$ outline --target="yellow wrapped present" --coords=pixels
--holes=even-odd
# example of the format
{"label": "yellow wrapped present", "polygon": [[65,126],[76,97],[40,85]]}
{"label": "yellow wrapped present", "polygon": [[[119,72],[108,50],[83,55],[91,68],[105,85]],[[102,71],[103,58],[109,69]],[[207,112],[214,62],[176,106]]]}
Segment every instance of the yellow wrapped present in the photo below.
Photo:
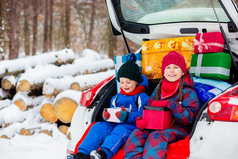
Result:
{"label": "yellow wrapped present", "polygon": [[163,57],[168,54],[168,52],[172,51],[176,51],[180,53],[184,56],[186,64],[188,69],[190,68],[192,54],[194,53],[193,41],[195,37],[196,36],[193,36],[189,37],[183,37],[164,39],[157,40],[143,41],[142,44],[142,74],[144,74],[149,79],[158,79],[162,78],[161,71],[161,65]]}

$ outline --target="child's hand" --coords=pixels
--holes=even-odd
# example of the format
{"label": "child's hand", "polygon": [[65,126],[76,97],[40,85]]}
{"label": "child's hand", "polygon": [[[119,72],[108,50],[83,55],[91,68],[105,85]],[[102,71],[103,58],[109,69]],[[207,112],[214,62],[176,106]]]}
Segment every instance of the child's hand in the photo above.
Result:
{"label": "child's hand", "polygon": [[141,117],[137,117],[136,121],[136,125],[138,128],[143,130],[145,128],[146,124],[145,120]]}
{"label": "child's hand", "polygon": [[105,108],[103,112],[103,118],[106,122],[110,117],[110,114],[107,110],[107,108]]}
{"label": "child's hand", "polygon": [[125,109],[122,105],[121,108],[123,110],[121,110],[117,112],[116,113],[116,117],[121,121],[126,121],[128,117],[129,114],[127,110],[126,112],[126,107]]}

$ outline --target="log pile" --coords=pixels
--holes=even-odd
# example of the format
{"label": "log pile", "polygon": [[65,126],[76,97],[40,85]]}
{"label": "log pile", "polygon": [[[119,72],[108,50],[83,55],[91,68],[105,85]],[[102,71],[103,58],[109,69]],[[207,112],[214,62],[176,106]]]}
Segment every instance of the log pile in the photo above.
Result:
{"label": "log pile", "polygon": [[[36,133],[44,133],[51,136],[54,130],[48,126],[51,125],[56,125],[60,131],[70,139],[71,138],[69,133],[67,133],[69,127],[74,113],[79,103],[81,95],[81,92],[89,89],[108,77],[114,74],[114,63],[112,59],[101,59],[99,55],[94,53],[90,50],[88,53],[84,52],[82,57],[75,58],[75,57],[70,50],[64,50],[50,55],[48,54],[41,54],[45,57],[40,57],[40,55],[10,61],[0,62],[5,64],[5,68],[0,64],[0,77],[1,81],[0,98],[0,138],[11,139],[15,134],[6,135],[3,130],[11,129],[13,125],[17,124],[22,125],[14,132],[21,135],[32,135]],[[36,121],[42,125],[47,125],[43,128],[26,124],[30,120],[31,122]],[[50,57],[54,60],[43,60],[45,59],[49,59]],[[33,112],[34,115],[29,115]],[[17,67],[10,67],[12,66],[19,66]]]}

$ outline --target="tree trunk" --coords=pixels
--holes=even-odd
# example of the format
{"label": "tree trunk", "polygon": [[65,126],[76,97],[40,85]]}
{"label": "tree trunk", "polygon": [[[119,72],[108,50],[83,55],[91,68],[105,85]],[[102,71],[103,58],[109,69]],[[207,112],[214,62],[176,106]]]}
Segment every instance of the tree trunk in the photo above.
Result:
{"label": "tree trunk", "polygon": [[44,30],[44,37],[43,46],[43,50],[44,54],[46,52],[48,52],[49,48],[49,19],[48,21],[49,17],[49,4],[48,0],[45,0],[45,15]]}
{"label": "tree trunk", "polygon": [[91,6],[92,4],[91,15],[90,23],[91,21],[90,25],[88,37],[88,48],[94,49],[93,48],[93,43],[94,39],[93,34],[94,30],[95,18],[95,0],[93,0]]}
{"label": "tree trunk", "polygon": [[35,55],[37,50],[37,34],[38,18],[38,0],[34,0],[32,1],[33,3],[32,2],[33,10],[33,26],[32,24],[33,35],[32,50],[32,55]]}
{"label": "tree trunk", "polygon": [[51,52],[52,50],[52,45],[53,37],[52,39],[53,33],[53,9],[54,1],[52,0],[50,0],[50,5],[49,9],[50,15],[49,13],[50,17],[50,21],[49,32],[49,48]]}
{"label": "tree trunk", "polygon": [[71,0],[66,0],[65,13],[65,46],[66,48],[70,48],[70,26],[71,12],[70,14],[71,6]]}
{"label": "tree trunk", "polygon": [[10,36],[9,53],[9,59],[14,59],[18,58],[19,44],[20,26],[20,2],[22,1],[16,0],[9,0],[10,4],[9,24],[10,26]]}
{"label": "tree trunk", "polygon": [[5,0],[0,0],[0,55],[2,60],[4,60],[4,27],[5,29],[4,24],[4,12]]}
{"label": "tree trunk", "polygon": [[25,39],[24,41],[25,55],[29,56],[30,54],[30,38],[29,23],[29,19],[30,21],[29,14],[29,2],[28,0],[24,0],[24,35]]}

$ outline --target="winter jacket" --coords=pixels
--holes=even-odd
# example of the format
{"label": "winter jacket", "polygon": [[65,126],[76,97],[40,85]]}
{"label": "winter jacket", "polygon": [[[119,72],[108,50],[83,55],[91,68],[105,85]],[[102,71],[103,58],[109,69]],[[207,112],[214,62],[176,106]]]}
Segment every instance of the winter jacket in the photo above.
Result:
{"label": "winter jacket", "polygon": [[[183,100],[181,104],[179,101],[179,91],[176,92],[173,96],[163,100],[168,100],[167,108],[168,107],[169,107],[173,116],[174,120],[175,118],[175,124],[174,122],[173,127],[181,127],[187,130],[188,131],[190,130],[191,126],[195,119],[198,113],[200,106],[199,100],[197,95],[194,89],[193,88],[194,85],[191,74],[188,72],[190,79],[188,83],[184,81],[183,90]],[[149,107],[150,106],[152,102],[156,100],[156,93],[158,89],[158,85],[152,94],[148,102]]]}
{"label": "winter jacket", "polygon": [[[119,93],[113,97],[112,96],[111,103],[110,107],[112,108],[115,107],[119,107],[123,106],[128,110],[130,111],[129,116],[127,122],[128,123],[134,124],[137,117],[141,116],[143,112],[143,106],[147,105],[147,102],[149,98],[147,94],[144,92],[143,92],[136,95],[131,96],[123,95],[120,93]],[[147,78],[143,75],[142,76],[142,82],[137,85],[144,85],[148,90],[148,82]]]}

